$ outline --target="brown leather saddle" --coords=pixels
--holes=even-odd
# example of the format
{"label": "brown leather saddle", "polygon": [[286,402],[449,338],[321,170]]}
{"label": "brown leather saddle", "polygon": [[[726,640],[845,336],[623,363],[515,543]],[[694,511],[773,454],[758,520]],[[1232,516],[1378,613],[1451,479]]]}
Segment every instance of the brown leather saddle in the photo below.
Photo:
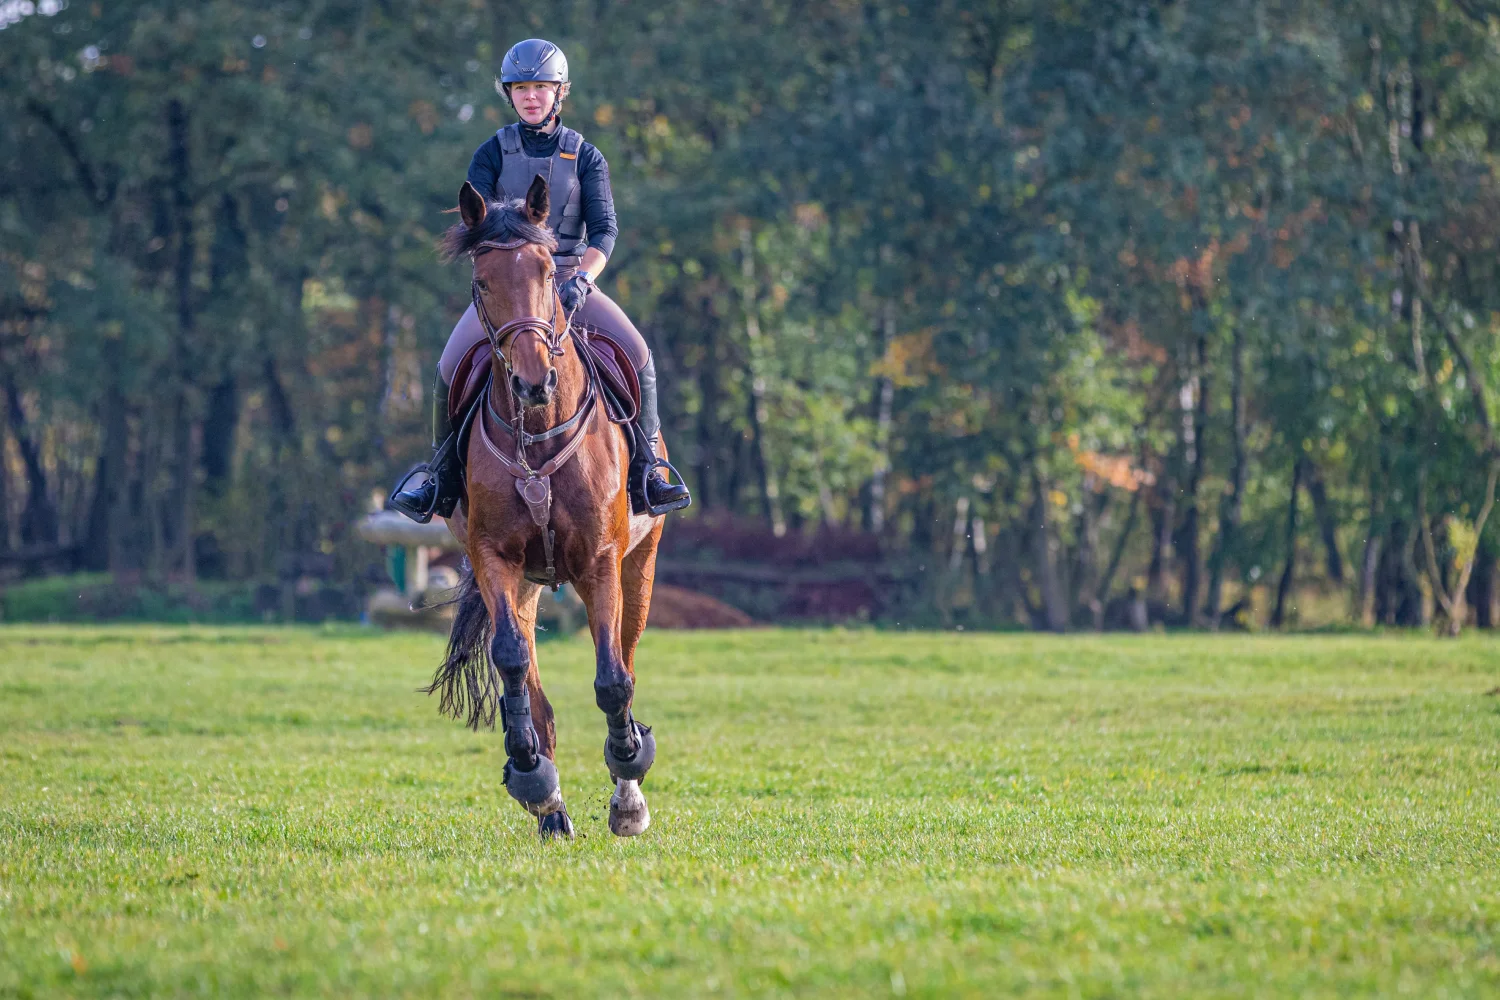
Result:
{"label": "brown leather saddle", "polygon": [[[574,343],[586,354],[585,362],[596,374],[608,417],[614,423],[625,424],[635,420],[640,408],[640,390],[636,373],[624,348],[598,328],[574,324],[573,331]],[[463,427],[470,411],[477,405],[490,378],[492,349],[487,339],[477,343],[466,352],[455,369],[449,400],[449,417],[454,426]]]}

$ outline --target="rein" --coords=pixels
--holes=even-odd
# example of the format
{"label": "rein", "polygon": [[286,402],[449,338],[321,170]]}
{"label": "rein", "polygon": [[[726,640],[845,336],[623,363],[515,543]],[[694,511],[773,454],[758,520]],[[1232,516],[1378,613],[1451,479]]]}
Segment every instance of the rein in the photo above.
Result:
{"label": "rein", "polygon": [[[515,480],[516,489],[527,506],[534,523],[541,529],[546,566],[544,578],[537,581],[559,589],[555,560],[555,533],[550,526],[552,499],[551,476],[575,456],[586,439],[585,425],[597,405],[596,372],[573,332],[572,314],[565,315],[562,330],[556,325],[562,309],[560,299],[553,288],[553,314],[550,320],[530,315],[514,319],[497,328],[489,318],[476,281],[471,281],[471,292],[478,317],[494,353],[500,359],[508,375],[512,373],[511,362],[502,350],[506,342],[526,332],[537,337],[553,358],[564,356],[563,339],[573,335],[576,352],[586,372],[586,394],[577,411],[569,419],[535,434],[525,432],[519,400],[512,391],[512,422],[508,422],[494,409],[492,377],[484,389],[484,409],[517,443],[514,457],[504,454],[491,438],[482,417],[478,422],[481,442]],[[579,431],[550,459],[537,468],[531,466],[526,455],[527,446],[575,431]],[[526,245],[525,239],[507,242],[486,241],[476,245],[474,256],[491,249],[510,250]]]}

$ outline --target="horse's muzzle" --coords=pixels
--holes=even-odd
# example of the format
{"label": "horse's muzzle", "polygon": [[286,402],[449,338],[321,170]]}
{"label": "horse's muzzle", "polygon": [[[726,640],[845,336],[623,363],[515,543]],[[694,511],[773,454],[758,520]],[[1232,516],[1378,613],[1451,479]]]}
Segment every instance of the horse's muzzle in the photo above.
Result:
{"label": "horse's muzzle", "polygon": [[524,407],[537,407],[549,405],[555,396],[558,383],[558,374],[555,368],[549,368],[541,383],[537,384],[531,383],[518,374],[511,374],[511,391]]}

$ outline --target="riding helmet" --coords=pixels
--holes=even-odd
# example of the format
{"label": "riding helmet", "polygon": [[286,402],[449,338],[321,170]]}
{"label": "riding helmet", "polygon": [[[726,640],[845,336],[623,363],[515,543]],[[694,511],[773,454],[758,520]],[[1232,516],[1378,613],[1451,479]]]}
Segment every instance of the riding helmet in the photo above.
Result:
{"label": "riding helmet", "polygon": [[569,82],[568,63],[561,49],[554,43],[540,39],[528,39],[514,45],[504,57],[501,68],[500,83],[507,84],[528,81],[552,82],[563,84]]}

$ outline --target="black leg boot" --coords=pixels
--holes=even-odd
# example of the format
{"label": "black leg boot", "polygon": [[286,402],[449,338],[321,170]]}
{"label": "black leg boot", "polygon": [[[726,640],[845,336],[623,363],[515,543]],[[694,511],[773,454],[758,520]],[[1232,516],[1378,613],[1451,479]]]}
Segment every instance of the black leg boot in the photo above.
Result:
{"label": "black leg boot", "polygon": [[[665,460],[657,457],[660,426],[657,398],[657,382],[653,358],[649,358],[638,374],[641,404],[636,423],[637,446],[633,455],[629,479],[632,509],[635,514],[646,513],[656,516],[688,507],[692,501],[691,495],[674,468]],[[662,473],[663,468],[672,470],[679,482],[674,484],[668,481]]]}
{"label": "black leg boot", "polygon": [[[435,380],[433,423],[434,454],[430,462],[419,464],[404,476],[388,499],[386,507],[400,512],[420,523],[428,523],[434,515],[446,518],[452,514],[463,494],[462,460],[458,452],[458,436],[454,431],[448,413],[450,388],[439,375]],[[410,485],[418,476],[422,477],[414,485]]]}

